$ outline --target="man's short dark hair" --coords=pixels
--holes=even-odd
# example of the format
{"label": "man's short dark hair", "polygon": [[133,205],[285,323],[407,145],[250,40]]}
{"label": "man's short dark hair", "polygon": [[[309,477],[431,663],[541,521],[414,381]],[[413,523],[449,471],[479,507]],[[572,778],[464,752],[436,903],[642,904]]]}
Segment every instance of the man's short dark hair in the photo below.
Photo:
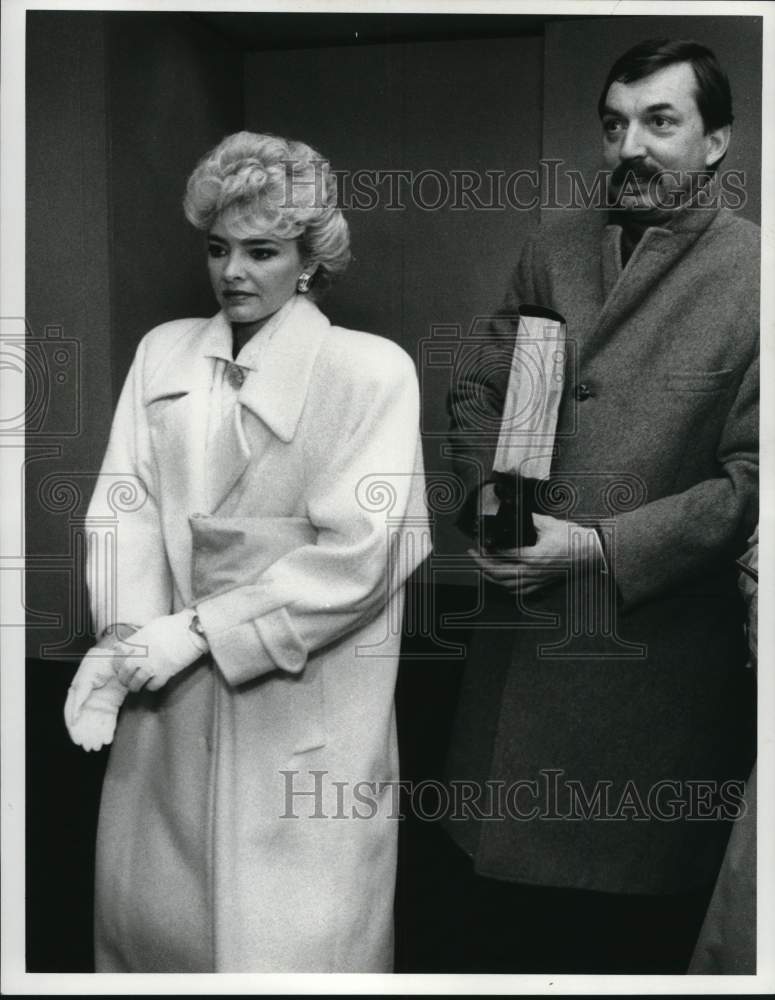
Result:
{"label": "man's short dark hair", "polygon": [[631,83],[651,75],[655,72],[674,64],[687,62],[692,65],[697,85],[696,102],[703,121],[706,134],[733,122],[732,99],[729,81],[713,52],[705,46],[695,41],[687,40],[649,39],[636,45],[621,56],[610,69],[598,102],[598,115],[602,117],[609,88],[615,82]]}

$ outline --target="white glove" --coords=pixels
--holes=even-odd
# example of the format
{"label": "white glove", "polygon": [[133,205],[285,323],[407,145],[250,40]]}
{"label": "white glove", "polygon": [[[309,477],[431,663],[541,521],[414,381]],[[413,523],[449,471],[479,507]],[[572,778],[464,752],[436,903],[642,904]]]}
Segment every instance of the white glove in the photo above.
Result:
{"label": "white glove", "polygon": [[139,629],[128,642],[124,642],[117,648],[121,655],[115,662],[118,679],[131,691],[136,692],[145,687],[151,691],[159,690],[175,675],[196,661],[209,648],[206,640],[192,630],[191,625],[194,614],[192,610],[186,609],[178,613],[158,618]]}
{"label": "white glove", "polygon": [[117,678],[114,665],[116,654],[114,650],[97,646],[87,652],[78,669],[68,692],[64,710],[65,722],[72,741],[86,750],[98,750],[112,742],[119,710],[128,693],[128,688]]}

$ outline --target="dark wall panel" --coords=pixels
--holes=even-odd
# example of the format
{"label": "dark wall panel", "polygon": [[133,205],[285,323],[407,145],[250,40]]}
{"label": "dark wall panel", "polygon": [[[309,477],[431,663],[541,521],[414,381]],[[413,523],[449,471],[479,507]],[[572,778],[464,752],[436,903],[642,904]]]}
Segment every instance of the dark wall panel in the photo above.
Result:
{"label": "dark wall panel", "polygon": [[31,656],[41,656],[41,646],[67,643],[71,628],[77,632],[84,619],[79,613],[80,585],[76,577],[70,514],[77,514],[91,487],[87,474],[98,469],[111,416],[110,309],[104,14],[29,12],[27,20],[27,66],[26,313],[31,340],[28,345],[27,498],[27,645]]}
{"label": "dark wall panel", "polygon": [[[475,316],[490,312],[500,301],[524,239],[538,219],[534,213],[514,210],[485,172],[505,177],[519,169],[534,169],[540,154],[542,40],[536,37],[264,52],[247,55],[245,72],[245,127],[301,139],[319,148],[347,178],[339,185],[351,228],[355,261],[322,306],[334,323],[379,333],[399,343],[418,360],[418,367],[423,367],[423,428],[428,472],[443,471],[449,467],[439,453],[446,427],[445,395],[448,371],[420,366],[422,339],[428,338],[434,325],[457,325],[464,333]],[[447,519],[440,522],[435,544],[438,551],[458,550],[463,543]],[[354,175],[360,170],[376,172],[373,198],[354,198]],[[476,199],[461,194],[463,187],[480,181]],[[459,172],[472,172],[474,179],[463,181]]]}
{"label": "dark wall panel", "polygon": [[118,392],[140,337],[155,325],[174,318],[214,314],[218,308],[209,288],[203,238],[185,219],[181,206],[186,180],[199,158],[225,135],[242,127],[242,53],[183,15],[159,14],[116,14],[108,18],[109,156],[111,223],[112,328],[114,391]]}
{"label": "dark wall panel", "polygon": [[26,713],[26,954],[28,971],[78,972],[92,970],[92,892],[95,825],[104,755],[88,755],[69,744],[61,713],[77,655],[89,645],[83,602],[83,579],[75,544],[78,516],[82,514],[102,455],[113,408],[111,388],[109,248],[104,15],[48,12],[27,14],[26,149],[26,313],[29,327],[28,366],[26,593],[28,611]]}
{"label": "dark wall panel", "polygon": [[[402,165],[404,157],[403,97],[403,46],[374,46],[321,48],[245,54],[245,129],[273,133],[307,142],[329,159],[335,170],[354,174],[360,171],[388,171]],[[338,324],[385,335],[402,343],[403,309],[402,281],[405,211],[387,211],[379,205],[371,210],[346,212],[351,229],[354,262],[323,302],[324,311]],[[339,188],[346,198],[349,184],[343,177]]]}

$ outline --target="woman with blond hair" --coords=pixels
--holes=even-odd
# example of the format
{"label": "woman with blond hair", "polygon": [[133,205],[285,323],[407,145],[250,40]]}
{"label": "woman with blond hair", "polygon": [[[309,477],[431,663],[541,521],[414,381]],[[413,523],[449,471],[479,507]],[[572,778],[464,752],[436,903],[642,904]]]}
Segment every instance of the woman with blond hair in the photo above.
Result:
{"label": "woman with blond hair", "polygon": [[[399,646],[403,583],[428,548],[418,431],[418,389],[413,363],[402,350],[384,338],[332,326],[312,300],[349,262],[349,230],[335,199],[335,181],[327,162],[309,145],[242,131],[227,138],[203,158],[189,179],[185,200],[186,217],[207,235],[208,269],[219,312],[212,318],[166,322],[143,337],[119,401],[104,464],[89,508],[91,603],[98,639],[76,673],[64,714],[73,741],[91,750],[113,741],[102,796],[97,846],[96,965],[100,972],[206,972],[390,971],[392,959],[392,910],[396,844],[394,796],[397,769],[393,694]],[[123,490],[121,511],[115,515],[117,483]]]}

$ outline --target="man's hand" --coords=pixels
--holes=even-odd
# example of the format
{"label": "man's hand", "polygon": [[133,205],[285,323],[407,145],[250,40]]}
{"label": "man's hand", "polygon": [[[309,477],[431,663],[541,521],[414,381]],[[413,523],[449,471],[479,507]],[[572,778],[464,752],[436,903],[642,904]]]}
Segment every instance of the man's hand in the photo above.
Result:
{"label": "man's hand", "polygon": [[537,534],[536,545],[500,551],[489,555],[472,549],[468,552],[480,567],[485,578],[491,582],[499,585],[515,596],[533,594],[561,580],[568,575],[572,564],[578,570],[583,564],[595,569],[602,569],[605,565],[601,545],[595,530],[570,521],[561,520],[547,515],[532,514]]}
{"label": "man's hand", "polygon": [[117,648],[122,655],[115,661],[117,677],[131,691],[136,692],[144,688],[151,691],[159,690],[175,675],[196,661],[207,649],[207,642],[191,630],[193,611],[185,610],[178,613],[158,618],[139,629],[128,642],[121,643]]}

